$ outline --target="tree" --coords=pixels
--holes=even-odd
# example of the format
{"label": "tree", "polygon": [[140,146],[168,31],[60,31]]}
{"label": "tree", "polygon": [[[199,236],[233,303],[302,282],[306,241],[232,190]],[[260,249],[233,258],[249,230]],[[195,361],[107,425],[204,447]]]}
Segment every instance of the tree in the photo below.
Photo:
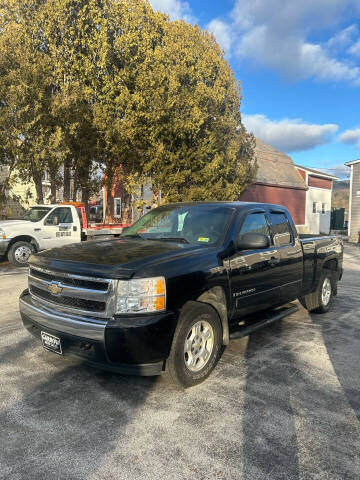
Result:
{"label": "tree", "polygon": [[0,140],[2,152],[2,162],[10,164],[12,169],[17,169],[25,180],[33,178],[35,184],[38,202],[43,202],[42,181],[42,175],[49,152],[49,136],[53,127],[51,117],[48,92],[51,88],[51,78],[49,74],[49,62],[41,54],[32,40],[32,26],[24,23],[16,17],[17,10],[11,1],[7,12],[1,4],[0,17]]}
{"label": "tree", "polygon": [[241,92],[232,72],[213,36],[196,26],[192,26],[183,21],[167,22],[162,44],[157,51],[158,62],[151,76],[144,76],[145,85],[140,89],[145,92],[149,91],[148,84],[153,82],[157,87],[151,95],[151,116],[147,122],[151,126],[148,131],[147,138],[151,139],[151,147],[143,166],[167,201],[202,200],[237,200],[254,176],[256,168],[253,158],[254,150],[254,138],[246,132],[241,122],[240,107]]}
{"label": "tree", "polygon": [[74,192],[81,190],[86,202],[98,184],[96,172],[102,169],[109,196],[115,173],[120,170],[125,181],[128,201],[132,198],[145,178],[149,178],[166,200],[236,199],[254,176],[255,169],[253,158],[253,138],[245,132],[239,111],[241,92],[230,68],[212,35],[182,21],[171,22],[166,15],[154,12],[147,0],[10,0],[0,3],[0,152],[3,162],[12,161],[24,177],[33,179],[36,185],[38,200],[42,200],[41,175],[45,169],[50,173],[53,199],[57,185],[63,184],[65,200],[70,200],[70,178],[74,183]]}

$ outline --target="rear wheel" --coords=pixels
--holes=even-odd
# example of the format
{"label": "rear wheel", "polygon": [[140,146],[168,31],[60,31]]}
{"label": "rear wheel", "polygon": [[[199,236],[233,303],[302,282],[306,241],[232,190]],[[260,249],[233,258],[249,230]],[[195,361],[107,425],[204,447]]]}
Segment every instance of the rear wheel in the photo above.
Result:
{"label": "rear wheel", "polygon": [[316,313],[326,313],[330,308],[332,304],[333,300],[333,277],[330,272],[331,271],[324,270],[324,272],[319,283],[318,294],[318,302],[319,306],[313,310]]}
{"label": "rear wheel", "polygon": [[222,329],[221,322],[217,313],[212,307],[204,304],[193,302],[190,307],[186,309],[181,316],[174,337],[170,355],[167,361],[167,371],[172,380],[186,388],[193,386],[200,383],[207,378],[215,367],[219,359],[221,353],[222,339]]}
{"label": "rear wheel", "polygon": [[24,241],[20,241],[13,244],[10,248],[8,252],[8,258],[9,262],[16,266],[26,266],[28,262],[30,256],[35,252],[35,247],[28,242]]}
{"label": "rear wheel", "polygon": [[320,278],[319,285],[316,291],[300,299],[300,301],[304,307],[308,310],[312,312],[319,313],[325,313],[329,311],[332,305],[333,301],[334,294],[336,294],[336,275],[333,271],[328,269],[324,269],[322,273]]}

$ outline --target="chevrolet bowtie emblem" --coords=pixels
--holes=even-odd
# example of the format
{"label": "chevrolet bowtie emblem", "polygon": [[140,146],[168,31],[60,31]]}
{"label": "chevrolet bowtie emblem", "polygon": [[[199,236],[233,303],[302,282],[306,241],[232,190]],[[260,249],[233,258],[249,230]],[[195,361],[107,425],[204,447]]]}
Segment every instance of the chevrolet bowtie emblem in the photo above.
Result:
{"label": "chevrolet bowtie emblem", "polygon": [[53,282],[48,286],[48,290],[54,295],[60,294],[62,291],[62,287],[57,283]]}

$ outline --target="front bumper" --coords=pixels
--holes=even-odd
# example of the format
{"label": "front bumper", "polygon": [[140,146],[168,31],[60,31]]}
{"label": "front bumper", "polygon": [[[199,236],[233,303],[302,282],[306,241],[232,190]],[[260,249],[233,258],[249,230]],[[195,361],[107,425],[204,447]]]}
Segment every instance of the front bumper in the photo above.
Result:
{"label": "front bumper", "polygon": [[22,320],[25,328],[32,334],[40,339],[41,330],[54,335],[61,339],[63,354],[79,357],[87,363],[99,368],[126,374],[143,375],[157,375],[161,373],[170,351],[172,339],[176,324],[176,319],[174,313],[168,312],[162,314],[127,317],[116,317],[109,319],[101,319],[76,317],[62,313],[56,312],[34,302],[28,291],[26,289],[20,297],[19,304]]}
{"label": "front bumper", "polygon": [[8,246],[9,246],[11,240],[9,239],[0,239],[0,256],[2,256],[6,254],[8,250]]}

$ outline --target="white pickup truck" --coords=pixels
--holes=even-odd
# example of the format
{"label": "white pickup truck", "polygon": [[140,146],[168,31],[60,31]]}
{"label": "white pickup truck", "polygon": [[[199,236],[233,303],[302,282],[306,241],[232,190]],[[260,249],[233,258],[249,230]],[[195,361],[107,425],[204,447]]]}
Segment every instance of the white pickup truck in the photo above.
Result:
{"label": "white pickup truck", "polygon": [[0,257],[7,255],[9,262],[17,266],[22,266],[26,265],[31,254],[43,250],[87,240],[99,235],[116,236],[120,234],[125,224],[102,224],[88,225],[84,204],[76,202],[65,202],[60,204],[46,205],[37,205],[29,209],[20,220],[8,220],[0,221]]}

